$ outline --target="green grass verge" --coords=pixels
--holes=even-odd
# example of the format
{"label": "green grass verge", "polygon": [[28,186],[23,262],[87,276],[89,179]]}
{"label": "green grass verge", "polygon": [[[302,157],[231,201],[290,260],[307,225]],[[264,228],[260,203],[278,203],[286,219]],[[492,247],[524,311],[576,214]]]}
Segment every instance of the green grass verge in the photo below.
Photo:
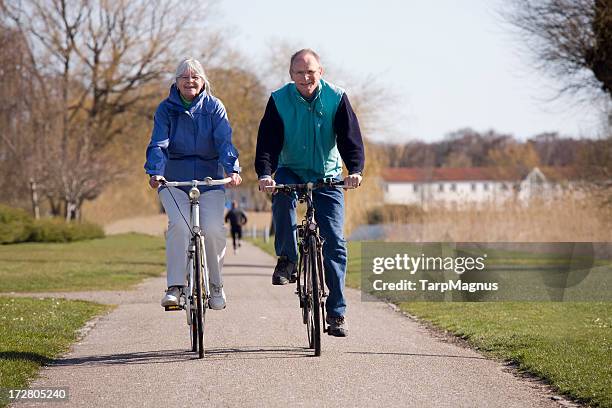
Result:
{"label": "green grass verge", "polygon": [[[576,303],[494,302],[472,303],[413,302],[400,304],[401,309],[467,340],[472,346],[477,347],[488,355],[516,363],[520,370],[526,371],[546,380],[560,392],[594,406],[612,407],[612,303],[590,302]],[[359,288],[361,279],[361,244],[357,242],[348,242],[349,261],[346,279],[347,286]],[[273,244],[254,241],[257,246],[273,254]]]}
{"label": "green grass verge", "polygon": [[5,292],[77,291],[94,290],[112,290],[127,289],[148,277],[160,276],[165,270],[165,245],[162,238],[136,234],[114,235],[100,239],[70,243],[28,243],[0,246],[0,291]]}
{"label": "green grass verge", "polygon": [[517,302],[455,303],[413,302],[400,304],[401,309],[428,321],[465,339],[472,345],[490,355],[516,363],[519,369],[536,375],[548,381],[562,393],[595,406],[612,407],[612,303],[551,303]]}
{"label": "green grass verge", "polygon": [[[73,291],[126,289],[147,278],[161,275],[165,269],[165,246],[162,238],[133,234],[125,234],[93,240],[70,243],[28,243],[0,246],[0,291],[9,292]],[[78,329],[94,316],[106,311],[109,307],[86,302],[55,299],[40,299],[0,297],[0,388],[24,388],[40,367],[67,350],[70,344],[75,341]],[[6,401],[0,401],[0,407],[6,405]]]}
{"label": "green grass verge", "polygon": [[[76,340],[78,329],[94,316],[107,310],[108,306],[99,305],[87,302],[55,299],[40,299],[0,297],[0,388],[24,389],[29,381],[34,376],[41,365],[48,363],[54,358],[68,350],[70,344]],[[8,403],[0,397],[0,408]]]}
{"label": "green grass verge", "polygon": [[245,238],[245,240],[253,244],[264,251],[272,256],[277,256],[275,255],[274,244],[274,238],[273,236],[267,241],[269,242],[264,242],[264,240],[260,238],[253,238],[249,237]]}

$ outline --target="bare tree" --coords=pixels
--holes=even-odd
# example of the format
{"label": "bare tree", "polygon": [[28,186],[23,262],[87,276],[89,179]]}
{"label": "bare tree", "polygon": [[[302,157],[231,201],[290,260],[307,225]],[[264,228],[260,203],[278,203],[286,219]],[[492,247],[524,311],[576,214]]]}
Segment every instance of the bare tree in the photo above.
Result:
{"label": "bare tree", "polygon": [[[602,140],[577,146],[571,151],[579,154],[570,154],[572,162],[576,161],[580,177],[604,188],[605,203],[612,203],[609,180],[611,172],[612,134],[609,127],[612,122],[612,55],[612,0],[513,0],[511,9],[504,13],[507,20],[518,29],[524,40],[531,50],[538,68],[564,84],[559,93],[569,93],[575,96],[580,95],[582,100],[592,104],[593,96],[600,96],[604,115]],[[543,143],[537,140],[535,146],[542,153]]]}
{"label": "bare tree", "polygon": [[502,12],[505,19],[518,29],[521,36],[532,52],[538,68],[565,84],[560,93],[578,93],[585,90],[603,90],[608,97],[612,97],[612,1],[608,0],[512,0],[510,8]]}
{"label": "bare tree", "polygon": [[266,195],[259,193],[256,174],[251,168],[254,160],[257,136],[261,115],[264,110],[268,95],[263,84],[256,74],[239,67],[247,66],[239,55],[234,54],[226,57],[223,67],[213,68],[208,71],[215,90],[215,95],[219,97],[225,105],[233,131],[233,142],[240,154],[239,160],[243,170],[243,183],[237,190],[246,190],[250,196],[255,209],[264,209],[268,207]]}
{"label": "bare tree", "polygon": [[44,164],[41,172],[32,177],[36,180],[43,180],[41,186],[54,214],[62,212],[69,219],[78,217],[81,204],[98,196],[105,185],[121,174],[120,160],[109,154],[109,146],[130,137],[137,127],[133,117],[140,112],[143,101],[159,96],[158,88],[150,85],[165,79],[180,57],[204,48],[205,37],[203,30],[204,13],[209,11],[209,3],[196,1],[162,0],[87,0],[59,1],[32,0],[24,4],[17,0],[1,3],[5,24],[9,24],[26,40],[30,67],[39,90],[36,96],[52,106],[40,123],[49,128],[46,137],[39,142],[44,144]]}
{"label": "bare tree", "polygon": [[0,89],[0,98],[4,101],[0,107],[0,171],[3,176],[0,180],[0,187],[3,191],[3,201],[12,205],[26,207],[24,200],[28,195],[25,186],[29,185],[29,178],[41,170],[42,142],[45,138],[46,134],[53,126],[53,122],[49,121],[43,127],[40,118],[43,111],[51,112],[53,105],[47,105],[35,96],[39,94],[39,88],[35,79],[35,73],[29,63],[27,42],[19,31],[0,23],[0,81],[2,85]]}

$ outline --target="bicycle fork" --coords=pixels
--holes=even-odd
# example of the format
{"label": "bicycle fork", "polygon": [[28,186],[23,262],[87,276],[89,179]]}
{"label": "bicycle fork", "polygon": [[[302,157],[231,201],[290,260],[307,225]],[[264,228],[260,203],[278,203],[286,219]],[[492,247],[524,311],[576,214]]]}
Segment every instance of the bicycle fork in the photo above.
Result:
{"label": "bicycle fork", "polygon": [[[200,243],[204,238],[201,234],[201,230],[199,220],[199,201],[191,201],[191,237],[187,251],[187,267],[186,276],[187,286],[183,288],[183,292],[181,296],[179,307],[181,309],[185,309],[187,313],[187,324],[192,325],[192,318],[191,314],[192,310],[195,310],[195,302],[194,293],[195,283],[194,279],[195,273],[194,267],[195,263],[196,250],[195,246],[197,241],[195,236],[200,236]],[[206,284],[203,287],[203,298],[204,300],[208,299],[208,276],[206,268],[203,268],[203,280]],[[203,251],[201,251],[201,256],[204,257]],[[202,261],[200,265],[206,265]]]}

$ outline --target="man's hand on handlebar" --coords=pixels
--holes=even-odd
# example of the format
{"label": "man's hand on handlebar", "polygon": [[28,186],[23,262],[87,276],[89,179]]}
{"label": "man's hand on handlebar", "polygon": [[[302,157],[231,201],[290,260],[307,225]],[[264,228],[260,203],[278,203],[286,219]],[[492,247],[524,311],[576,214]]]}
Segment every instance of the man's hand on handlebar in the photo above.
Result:
{"label": "man's hand on handlebar", "polygon": [[267,176],[269,177],[263,177],[259,179],[259,187],[260,191],[267,192],[273,192],[273,190],[265,188],[268,186],[273,186],[276,184],[273,178],[271,177]]}
{"label": "man's hand on handlebar", "polygon": [[150,187],[155,189],[158,188],[165,180],[165,178],[163,176],[159,175],[151,175],[149,181],[149,185],[152,186]]}
{"label": "man's hand on handlebar", "polygon": [[344,185],[348,188],[356,188],[360,186],[362,180],[362,176],[358,173],[348,175],[345,179],[344,177]]}

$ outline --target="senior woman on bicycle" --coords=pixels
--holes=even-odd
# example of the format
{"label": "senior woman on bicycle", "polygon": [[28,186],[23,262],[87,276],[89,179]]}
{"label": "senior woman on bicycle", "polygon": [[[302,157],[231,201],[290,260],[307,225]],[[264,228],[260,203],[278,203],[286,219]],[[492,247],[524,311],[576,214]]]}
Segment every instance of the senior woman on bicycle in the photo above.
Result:
{"label": "senior woman on bicycle", "polygon": [[[231,141],[232,132],[224,106],[221,101],[212,95],[209,81],[200,62],[194,59],[186,59],[179,64],[176,71],[175,82],[171,86],[169,96],[161,102],[156,111],[151,139],[146,152],[145,171],[150,176],[149,183],[152,188],[159,188],[159,196],[169,219],[166,243],[168,289],[161,302],[162,306],[177,306],[181,287],[185,285],[186,272],[189,266],[187,254],[190,232],[187,222],[190,210],[188,188],[164,187],[160,182],[164,180],[179,181],[201,180],[207,177],[219,179],[224,177],[224,173],[231,178],[230,186],[238,186],[241,182],[238,153]],[[210,309],[219,310],[225,308],[226,299],[223,287],[222,268],[226,247],[226,236],[223,217],[225,198],[223,186],[202,186],[200,200],[200,219],[205,235],[205,250],[208,264],[211,287]]]}

